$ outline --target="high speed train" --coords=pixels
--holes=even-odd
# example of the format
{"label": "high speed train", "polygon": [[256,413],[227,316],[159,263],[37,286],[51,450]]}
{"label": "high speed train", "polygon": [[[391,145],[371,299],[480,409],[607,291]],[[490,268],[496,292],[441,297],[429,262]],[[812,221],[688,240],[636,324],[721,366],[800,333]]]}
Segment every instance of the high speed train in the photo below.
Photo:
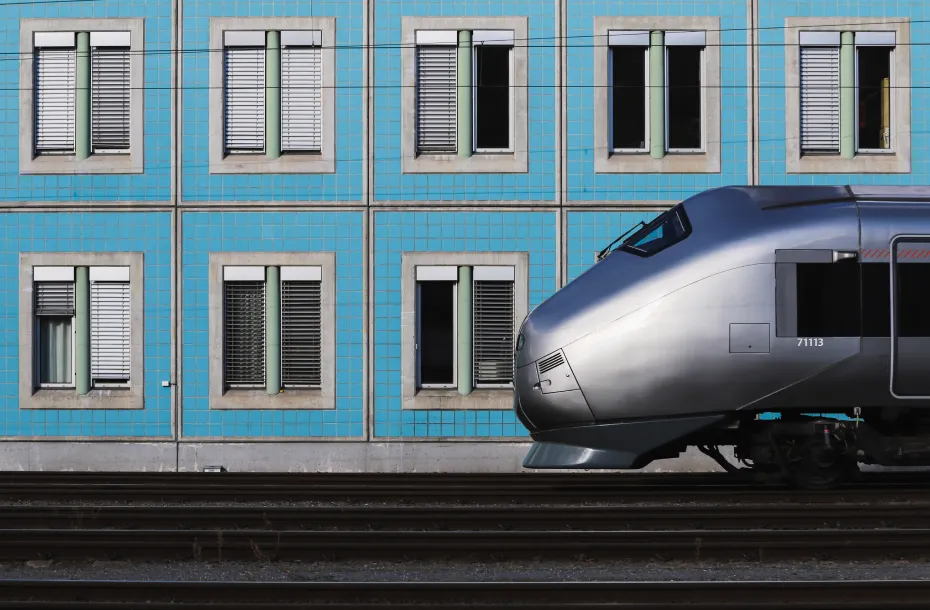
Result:
{"label": "high speed train", "polygon": [[[639,469],[657,459],[675,457],[692,445],[731,471],[744,470],[810,487],[830,487],[857,473],[860,463],[893,466],[930,466],[930,187],[825,186],[731,186],[706,191],[685,200],[606,248],[593,266],[533,310],[521,325],[515,344],[514,410],[534,440],[523,466],[534,469]],[[737,465],[725,458],[719,448],[732,446]]]}

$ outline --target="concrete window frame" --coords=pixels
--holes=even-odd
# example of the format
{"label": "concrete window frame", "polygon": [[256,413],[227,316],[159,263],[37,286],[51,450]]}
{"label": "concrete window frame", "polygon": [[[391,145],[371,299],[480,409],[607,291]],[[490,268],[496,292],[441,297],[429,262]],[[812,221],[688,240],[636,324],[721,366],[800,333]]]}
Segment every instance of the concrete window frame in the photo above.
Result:
{"label": "concrete window frame", "polygon": [[[144,409],[144,335],[144,253],[94,252],[72,252],[68,253],[20,253],[19,338],[19,403],[21,409]],[[91,389],[87,395],[76,395],[73,388],[64,389],[36,388],[34,371],[35,357],[33,346],[35,331],[33,268],[37,266],[68,266],[73,267],[128,266],[130,279],[130,384],[128,388]]]}
{"label": "concrete window frame", "polygon": [[[219,50],[209,54],[209,173],[214,174],[318,174],[335,173],[335,72],[336,18],[330,17],[215,17],[210,19],[209,40],[210,49]],[[283,154],[275,159],[270,159],[263,154],[244,154],[226,155],[224,148],[224,62],[224,31],[261,31],[317,30],[322,32],[322,77],[323,81],[322,102],[322,149],[320,154]]]}
{"label": "concrete window frame", "polygon": [[[20,103],[19,170],[21,174],[139,174],[144,172],[144,95],[145,71],[144,18],[115,18],[35,19],[20,19]],[[104,32],[109,31],[130,31],[130,150],[128,154],[92,154],[86,159],[77,161],[74,155],[35,155],[34,78],[34,34],[48,32]]]}
{"label": "concrete window frame", "polygon": [[[401,51],[402,73],[401,125],[402,173],[528,173],[528,87],[528,17],[418,17],[404,16],[402,20],[402,38]],[[512,152],[494,153],[474,152],[467,157],[456,154],[418,154],[416,147],[416,33],[420,30],[512,30],[514,34],[513,61],[513,114],[511,121],[513,131]]]}
{"label": "concrete window frame", "polygon": [[[911,100],[910,19],[906,17],[785,17],[785,37],[786,147],[786,173],[791,174],[896,174],[911,173]],[[856,153],[852,159],[837,154],[800,155],[800,31],[834,32],[892,31],[896,33],[894,56],[892,117],[894,133],[892,137],[893,153]]]}
{"label": "concrete window frame", "polygon": [[[719,173],[721,169],[721,94],[720,21],[719,17],[661,16],[634,16],[620,17],[594,16],[594,38],[596,42],[594,52],[594,166],[595,173],[679,173],[686,174]],[[609,30],[703,30],[705,34],[704,62],[705,96],[704,124],[705,128],[705,144],[703,152],[667,153],[660,159],[653,158],[649,152],[615,153],[610,150],[610,136],[608,128],[611,110],[609,102],[610,70],[610,48],[607,42]]]}
{"label": "concrete window frame", "polygon": [[[210,352],[209,371],[209,405],[211,410],[256,409],[279,410],[323,410],[335,408],[335,270],[336,258],[333,252],[299,252],[277,253],[213,252],[209,258],[208,301],[209,317],[208,323]],[[276,395],[270,395],[263,389],[225,389],[223,381],[223,266],[321,266],[321,388],[286,389]]]}
{"label": "concrete window frame", "polygon": [[459,394],[458,389],[416,388],[416,331],[417,323],[416,300],[416,266],[427,265],[514,266],[514,328],[516,333],[528,313],[529,258],[526,252],[473,252],[448,253],[438,252],[404,252],[402,256],[402,318],[401,322],[402,342],[402,409],[413,409],[504,410],[513,408],[513,390],[509,388],[476,388],[467,396]]}

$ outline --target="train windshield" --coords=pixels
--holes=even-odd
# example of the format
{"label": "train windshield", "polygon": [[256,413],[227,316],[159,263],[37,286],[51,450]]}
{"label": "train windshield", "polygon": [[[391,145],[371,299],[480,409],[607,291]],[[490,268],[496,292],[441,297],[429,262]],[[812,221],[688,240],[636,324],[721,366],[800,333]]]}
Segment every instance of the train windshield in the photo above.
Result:
{"label": "train windshield", "polygon": [[656,218],[623,242],[619,249],[644,257],[651,256],[685,239],[691,232],[691,227],[682,205],[679,204]]}

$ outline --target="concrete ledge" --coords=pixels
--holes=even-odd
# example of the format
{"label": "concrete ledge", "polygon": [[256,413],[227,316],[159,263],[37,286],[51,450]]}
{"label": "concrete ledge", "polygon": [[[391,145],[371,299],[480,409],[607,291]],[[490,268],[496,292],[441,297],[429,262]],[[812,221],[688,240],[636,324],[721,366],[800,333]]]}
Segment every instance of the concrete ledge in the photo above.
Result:
{"label": "concrete ledge", "polygon": [[[584,471],[538,470],[523,469],[522,463],[532,443],[527,442],[361,442],[258,442],[254,443],[198,442],[188,443],[133,441],[0,441],[0,471],[54,471],[197,472],[208,466],[223,466],[230,472],[426,472],[524,473],[580,472]],[[641,470],[616,471],[618,475],[642,472],[717,472],[721,468],[697,451],[690,451],[675,459],[657,461]]]}
{"label": "concrete ledge", "polygon": [[172,442],[92,442],[70,441],[11,441],[0,443],[0,470],[9,471],[103,471],[136,472],[170,472],[176,470],[176,444]]}

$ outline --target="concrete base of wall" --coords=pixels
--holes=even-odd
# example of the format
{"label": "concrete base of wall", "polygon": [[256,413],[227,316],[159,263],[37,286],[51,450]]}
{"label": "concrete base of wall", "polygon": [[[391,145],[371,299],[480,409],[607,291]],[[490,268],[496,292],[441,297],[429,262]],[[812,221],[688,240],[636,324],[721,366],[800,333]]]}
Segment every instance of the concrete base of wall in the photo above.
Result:
{"label": "concrete base of wall", "polygon": [[[522,462],[529,448],[529,443],[455,442],[446,443],[402,442],[244,443],[182,443],[38,441],[0,441],[0,471],[111,471],[134,472],[159,471],[201,471],[208,466],[223,466],[230,472],[544,472],[523,469]],[[689,451],[678,458],[654,462],[641,471],[620,471],[625,472],[710,472],[721,470],[713,461],[696,451]]]}
{"label": "concrete base of wall", "polygon": [[160,472],[176,470],[177,458],[177,444],[172,442],[134,442],[130,443],[116,442],[47,441],[31,442],[9,441],[0,443],[0,470],[7,471],[108,471],[131,472]]}

